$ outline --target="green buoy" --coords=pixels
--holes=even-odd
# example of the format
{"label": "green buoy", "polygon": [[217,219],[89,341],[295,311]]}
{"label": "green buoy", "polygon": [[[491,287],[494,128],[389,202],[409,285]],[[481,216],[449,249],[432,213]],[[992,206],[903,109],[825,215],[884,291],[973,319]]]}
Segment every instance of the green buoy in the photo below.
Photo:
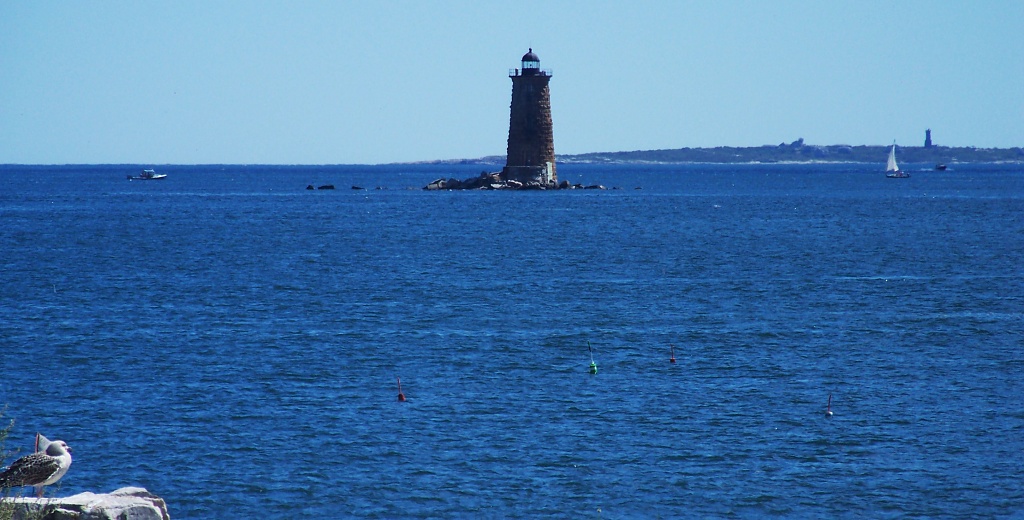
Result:
{"label": "green buoy", "polygon": [[589,374],[597,374],[598,369],[593,357],[593,352],[591,344],[588,339],[588,349],[590,352],[591,358],[591,362],[589,368]]}

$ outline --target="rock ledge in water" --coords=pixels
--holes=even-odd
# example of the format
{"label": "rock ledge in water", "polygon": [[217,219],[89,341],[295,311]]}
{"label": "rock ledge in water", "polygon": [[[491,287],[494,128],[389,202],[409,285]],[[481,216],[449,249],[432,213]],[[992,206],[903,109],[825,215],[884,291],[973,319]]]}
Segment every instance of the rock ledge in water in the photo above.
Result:
{"label": "rock ledge in water", "polygon": [[135,487],[125,487],[107,494],[98,494],[87,492],[64,498],[38,498],[21,497],[10,499],[15,505],[12,520],[24,520],[28,518],[39,518],[40,510],[46,513],[41,517],[47,520],[170,520],[165,501],[143,488]]}
{"label": "rock ledge in water", "polygon": [[584,186],[580,184],[571,185],[567,180],[557,183],[553,181],[546,184],[538,182],[520,182],[516,180],[507,180],[502,178],[500,172],[489,173],[483,171],[478,177],[461,180],[453,178],[446,179],[442,178],[436,180],[422,188],[429,191],[448,190],[554,190],[577,189],[606,189],[600,185]]}

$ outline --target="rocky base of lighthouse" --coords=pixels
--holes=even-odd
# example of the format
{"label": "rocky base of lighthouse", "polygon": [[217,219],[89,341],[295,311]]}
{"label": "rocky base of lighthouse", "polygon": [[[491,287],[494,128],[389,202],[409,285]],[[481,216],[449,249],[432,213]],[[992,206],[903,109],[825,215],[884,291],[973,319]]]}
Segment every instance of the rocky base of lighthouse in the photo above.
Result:
{"label": "rocky base of lighthouse", "polygon": [[453,178],[446,179],[442,178],[429,183],[423,189],[428,191],[445,190],[555,190],[578,189],[606,189],[600,185],[593,185],[585,186],[581,184],[571,184],[567,181],[542,183],[538,182],[523,182],[503,179],[500,172],[483,172],[477,177],[461,180]]}

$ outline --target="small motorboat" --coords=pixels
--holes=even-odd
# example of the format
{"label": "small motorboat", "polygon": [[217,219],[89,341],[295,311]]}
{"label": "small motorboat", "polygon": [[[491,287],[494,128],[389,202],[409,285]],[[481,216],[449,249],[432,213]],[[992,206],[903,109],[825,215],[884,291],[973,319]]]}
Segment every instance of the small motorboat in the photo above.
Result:
{"label": "small motorboat", "polygon": [[935,165],[935,170],[938,171],[943,171],[947,170],[947,165],[942,163],[939,163]]}
{"label": "small motorboat", "polygon": [[135,176],[128,175],[128,180],[158,180],[166,178],[168,176],[165,174],[158,174],[152,169],[144,169],[139,175]]}

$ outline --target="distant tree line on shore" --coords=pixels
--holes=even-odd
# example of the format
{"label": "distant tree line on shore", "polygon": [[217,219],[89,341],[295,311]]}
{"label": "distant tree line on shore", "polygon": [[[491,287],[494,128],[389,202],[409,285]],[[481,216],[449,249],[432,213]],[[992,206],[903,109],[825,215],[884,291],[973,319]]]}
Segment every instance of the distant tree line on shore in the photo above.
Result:
{"label": "distant tree line on shore", "polygon": [[[557,160],[562,163],[605,163],[628,162],[677,163],[739,163],[808,162],[885,162],[890,146],[807,145],[802,138],[794,142],[756,147],[735,147],[689,148],[590,153],[571,155],[558,155]],[[897,156],[900,163],[913,163],[922,162],[939,164],[977,162],[1024,162],[1024,148],[990,148],[934,146],[930,147],[897,146]]]}

